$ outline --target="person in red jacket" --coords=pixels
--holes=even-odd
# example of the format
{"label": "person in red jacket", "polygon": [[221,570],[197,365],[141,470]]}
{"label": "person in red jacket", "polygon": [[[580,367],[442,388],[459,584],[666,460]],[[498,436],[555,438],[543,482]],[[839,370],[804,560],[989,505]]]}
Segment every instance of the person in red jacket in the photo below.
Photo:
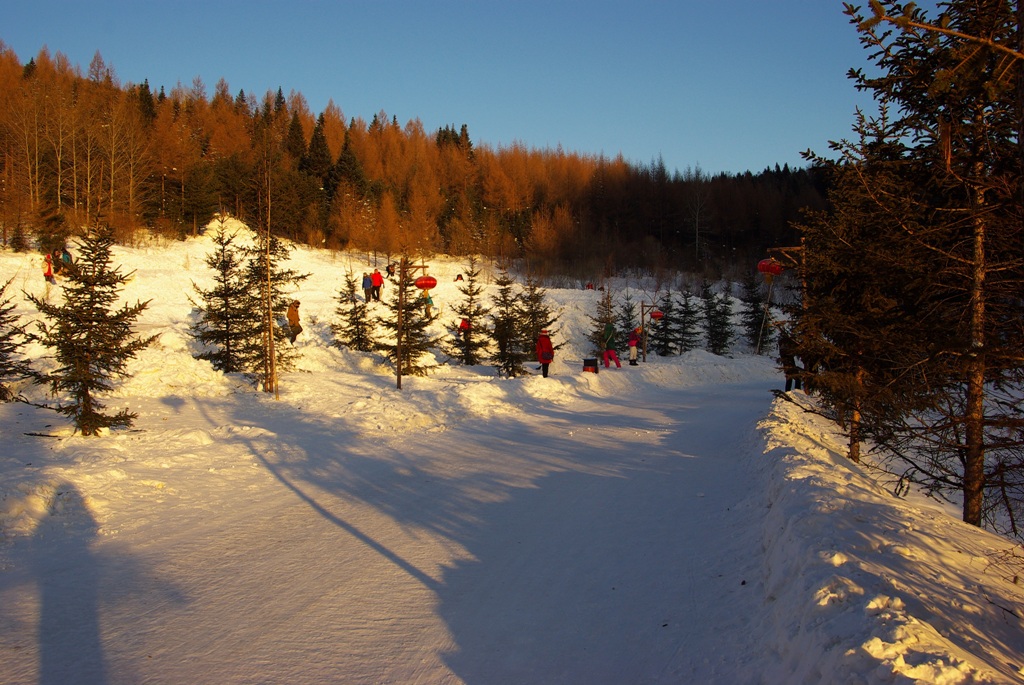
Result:
{"label": "person in red jacket", "polygon": [[542,375],[544,378],[548,377],[549,364],[553,361],[554,352],[552,343],[546,329],[541,331],[537,340],[536,345],[537,358],[541,365]]}
{"label": "person in red jacket", "polygon": [[49,283],[56,284],[51,254],[47,253],[44,258],[43,271],[44,279]]}
{"label": "person in red jacket", "polygon": [[384,280],[378,269],[375,268],[371,276],[372,290],[372,294],[374,301],[380,302],[380,295]]}

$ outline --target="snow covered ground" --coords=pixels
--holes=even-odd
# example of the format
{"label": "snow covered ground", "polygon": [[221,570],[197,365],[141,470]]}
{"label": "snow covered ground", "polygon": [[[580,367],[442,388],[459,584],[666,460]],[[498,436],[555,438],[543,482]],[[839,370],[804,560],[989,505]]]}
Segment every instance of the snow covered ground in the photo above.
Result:
{"label": "snow covered ground", "polygon": [[[868,468],[847,463],[842,440],[826,422],[801,409],[810,400],[796,392],[791,403],[772,397],[781,380],[771,360],[742,353],[725,359],[699,352],[591,374],[580,372],[598,291],[549,289],[560,316],[551,378],[498,379],[489,367],[439,366],[428,378],[404,378],[402,392],[381,359],[329,347],[334,298],[347,269],[362,274],[366,258],[297,248],[291,266],[314,275],[299,290],[304,326],[297,369],[283,376],[279,401],[192,358],[190,284],[209,285],[208,238],[115,249],[123,272],[135,271],[124,298],[152,300],[139,331],[160,333],[109,402],[139,412],[134,430],[83,439],[61,416],[23,404],[0,405],[0,683],[415,683],[623,685],[665,683],[1007,683],[1024,681],[1021,567],[1011,542],[963,525],[952,510],[924,498],[895,499]],[[37,317],[19,292],[45,293],[35,256],[0,251],[0,279],[9,279],[26,320]],[[433,259],[434,301],[443,308],[456,302],[458,261]],[[639,283],[612,284],[649,300]],[[40,387],[23,391],[41,401]]]}

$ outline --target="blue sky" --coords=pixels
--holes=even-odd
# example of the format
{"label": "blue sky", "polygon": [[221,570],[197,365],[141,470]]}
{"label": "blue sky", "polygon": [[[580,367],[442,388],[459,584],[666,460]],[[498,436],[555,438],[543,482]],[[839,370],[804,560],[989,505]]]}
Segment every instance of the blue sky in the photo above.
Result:
{"label": "blue sky", "polygon": [[232,94],[300,91],[316,114],[332,99],[346,116],[368,119],[381,110],[402,123],[418,118],[427,130],[465,123],[475,144],[496,147],[519,142],[530,148],[556,148],[592,155],[622,156],[634,163],[647,164],[661,157],[669,171],[700,167],[705,173],[759,171],[776,163],[803,166],[802,150],[828,153],[828,141],[849,136],[855,106],[870,104],[845,77],[849,67],[866,66],[866,55],[838,0],[377,0],[348,1],[190,0],[73,1],[10,2],[4,9],[0,38],[25,63],[45,45],[51,53],[61,52],[85,72],[97,50],[123,83],[148,81],[154,91],[202,79],[210,96],[218,79],[226,79]]}

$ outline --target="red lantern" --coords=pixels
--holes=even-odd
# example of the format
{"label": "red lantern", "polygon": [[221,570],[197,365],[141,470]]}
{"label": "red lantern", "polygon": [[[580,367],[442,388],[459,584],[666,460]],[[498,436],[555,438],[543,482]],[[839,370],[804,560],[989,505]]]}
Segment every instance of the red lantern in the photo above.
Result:
{"label": "red lantern", "polygon": [[436,278],[429,276],[421,276],[415,280],[414,284],[417,288],[425,290],[434,288],[437,284]]}
{"label": "red lantern", "polygon": [[782,264],[773,258],[769,258],[760,261],[757,266],[759,272],[764,273],[767,277],[776,276],[782,274],[784,270],[784,268]]}
{"label": "red lantern", "polygon": [[664,313],[659,310],[655,310],[650,313],[651,318],[655,320],[660,320],[664,317]]}

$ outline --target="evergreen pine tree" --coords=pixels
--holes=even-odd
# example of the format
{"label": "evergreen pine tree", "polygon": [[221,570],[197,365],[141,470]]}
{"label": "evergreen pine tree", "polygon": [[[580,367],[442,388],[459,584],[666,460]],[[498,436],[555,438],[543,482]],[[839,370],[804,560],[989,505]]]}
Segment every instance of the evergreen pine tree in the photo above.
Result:
{"label": "evergreen pine tree", "polygon": [[528,276],[521,297],[521,306],[523,317],[523,338],[527,348],[528,359],[536,361],[536,348],[529,341],[536,341],[539,336],[541,330],[548,330],[550,335],[554,333],[553,328],[557,320],[546,301],[547,294],[535,277]]}
{"label": "evergreen pine tree", "polygon": [[345,142],[337,160],[328,173],[328,187],[332,198],[338,186],[344,182],[360,199],[369,192],[371,184],[367,177],[360,161],[351,146],[349,134],[346,130]]}
{"label": "evergreen pine tree", "polygon": [[[400,342],[401,350],[401,375],[425,376],[428,369],[421,361],[437,343],[437,338],[429,335],[428,328],[434,317],[428,318],[424,312],[421,300],[421,292],[415,285],[414,272],[410,269],[403,270],[399,268],[396,285],[388,290],[389,296],[386,306],[389,316],[377,318],[378,325],[391,334],[388,342],[380,342],[378,347],[397,368]],[[403,256],[400,262],[408,264],[410,260]]]}
{"label": "evergreen pine tree", "polygon": [[764,350],[769,348],[772,342],[775,329],[773,323],[767,300],[764,296],[756,271],[748,270],[742,282],[741,309],[741,325],[744,337],[756,354],[763,354]]}
{"label": "evergreen pine tree", "polygon": [[652,318],[647,328],[647,342],[649,350],[661,356],[670,356],[678,353],[675,337],[672,333],[672,329],[676,322],[677,313],[675,299],[670,291],[665,291],[658,300],[657,306],[662,315],[660,319]]}
{"label": "evergreen pine tree", "polygon": [[19,318],[15,312],[11,297],[6,297],[7,289],[13,281],[13,277],[0,287],[0,402],[8,402],[14,399],[15,395],[9,384],[13,382],[32,376],[32,370],[27,360],[20,357],[20,350],[26,341],[26,334],[23,326],[19,325]]}
{"label": "evergreen pine tree", "polygon": [[628,289],[619,305],[615,323],[620,334],[616,342],[618,352],[626,352],[628,348],[628,332],[633,330],[637,327],[639,318],[638,307]]}
{"label": "evergreen pine tree", "polygon": [[[912,3],[872,0],[870,17],[851,4],[845,9],[869,53],[873,68],[850,72],[858,89],[868,91],[881,106],[877,118],[857,117],[858,141],[834,144],[842,159],[827,166],[839,174],[841,197],[833,224],[820,226],[805,256],[809,314],[803,337],[833,346],[829,366],[841,364],[848,387],[835,386],[841,399],[865,410],[875,444],[906,463],[911,478],[923,477],[933,491],[953,490],[963,505],[963,521],[978,526],[986,523],[1023,537],[1019,523],[1024,517],[1024,441],[1022,437],[1024,336],[1020,335],[1024,311],[1020,288],[1024,272],[1020,222],[1024,212],[1024,161],[1020,139],[1024,114],[1020,48],[1024,35],[1020,4],[988,0],[940,3],[941,14],[932,21]],[[883,386],[898,399],[885,410],[871,390]],[[844,264],[841,254],[850,244],[858,250],[857,264]],[[867,327],[856,332],[856,321],[886,323],[884,334]],[[821,296],[833,298],[832,312],[818,309]]]}
{"label": "evergreen pine tree", "polygon": [[687,287],[681,293],[671,331],[674,342],[675,348],[682,354],[699,347],[701,339],[701,313],[696,298]]}
{"label": "evergreen pine tree", "polygon": [[733,334],[731,324],[731,302],[727,293],[716,294],[708,281],[702,282],[701,296],[705,326],[705,342],[707,351],[720,356],[727,354],[733,339]]}
{"label": "evergreen pine tree", "polygon": [[[58,211],[52,211],[42,216],[36,232],[38,247],[43,254],[52,254],[55,250],[59,250],[65,246],[70,236],[70,231],[66,223],[65,215]],[[55,272],[60,265],[54,264]]]}
{"label": "evergreen pine tree", "polygon": [[524,337],[524,327],[521,294],[515,291],[515,279],[503,267],[495,281],[497,292],[494,298],[490,314],[492,322],[491,331],[496,350],[491,358],[500,375],[512,378],[526,373],[524,364],[528,354],[529,343]]}
{"label": "evergreen pine tree", "polygon": [[14,225],[9,243],[9,247],[16,252],[24,252],[29,250],[29,242],[24,225],[21,221],[16,221]]}
{"label": "evergreen pine tree", "polygon": [[324,131],[325,121],[324,115],[321,113],[318,118],[312,134],[308,148],[300,161],[299,170],[314,177],[321,186],[327,179],[332,166],[331,156]]}
{"label": "evergreen pine tree", "polygon": [[[453,309],[457,319],[451,328],[455,341],[450,347],[449,356],[460,359],[467,366],[478,365],[484,359],[486,351],[491,343],[491,333],[486,321],[487,311],[482,304],[481,299],[483,288],[479,282],[480,270],[475,256],[471,255],[464,279],[457,288],[464,298]],[[464,320],[466,325],[461,325]]]}
{"label": "evergreen pine tree", "polygon": [[606,288],[602,293],[597,305],[596,317],[589,317],[594,325],[594,327],[588,336],[588,340],[591,344],[592,348],[592,353],[600,357],[604,351],[603,340],[604,327],[609,323],[615,324],[614,300],[610,289]]}
{"label": "evergreen pine tree", "polygon": [[285,148],[292,157],[296,164],[302,160],[306,153],[307,148],[302,125],[297,112],[291,116],[291,118],[285,143]]}
{"label": "evergreen pine tree", "polygon": [[[912,380],[929,381],[903,366],[903,357],[920,345],[921,308],[931,288],[927,265],[919,263],[901,244],[899,233],[892,231],[889,215],[876,213],[874,200],[862,187],[863,178],[872,179],[873,188],[887,187],[892,198],[912,198],[914,181],[870,164],[835,169],[829,196],[834,205],[831,213],[810,213],[807,224],[801,227],[805,243],[803,267],[813,274],[803,306],[794,312],[797,323],[797,350],[806,370],[804,384],[818,395],[823,412],[843,426],[848,437],[848,459],[859,461],[860,441],[875,434],[880,445],[886,445],[889,424],[902,422],[908,411],[933,406],[929,393]],[[927,344],[948,344],[948,331],[927,336]],[[900,207],[901,216],[910,216],[911,206]]]}
{"label": "evergreen pine tree", "polygon": [[204,258],[207,265],[214,270],[214,286],[206,291],[193,283],[193,287],[201,299],[201,303],[193,303],[199,313],[199,319],[189,328],[193,336],[202,345],[213,348],[194,355],[198,359],[209,360],[215,369],[229,374],[250,370],[247,364],[251,355],[251,341],[259,336],[259,322],[251,316],[251,292],[243,274],[242,252],[235,244],[236,235],[228,233],[221,227],[213,236],[214,250]]}
{"label": "evergreen pine tree", "polygon": [[62,286],[64,305],[50,304],[31,295],[27,296],[48,321],[39,323],[40,334],[35,336],[44,346],[53,350],[57,366],[52,371],[34,373],[35,381],[40,384],[47,384],[55,397],[69,395],[67,402],[55,405],[56,411],[71,417],[76,427],[86,436],[96,435],[101,428],[130,427],[137,415],[125,409],[113,415],[104,414],[105,406],[97,396],[111,390],[113,379],[126,377],[126,364],[157,337],[138,338],[132,336],[132,325],[149,303],[137,303],[114,311],[120,288],[128,280],[111,263],[112,232],[107,229],[81,240],[77,268],[70,270]]}
{"label": "evergreen pine tree", "polygon": [[269,385],[271,363],[270,352],[271,346],[267,336],[269,315],[269,329],[273,331],[274,367],[277,371],[287,370],[294,362],[293,347],[284,343],[290,338],[285,314],[292,298],[285,287],[295,288],[309,276],[281,266],[291,252],[290,247],[274,235],[268,237],[264,231],[254,231],[254,244],[245,250],[248,257],[245,267],[244,276],[249,292],[248,310],[254,324],[252,337],[247,341],[244,351],[247,373],[262,383],[266,392],[274,391]]}
{"label": "evergreen pine tree", "polygon": [[336,297],[337,306],[335,312],[338,322],[330,326],[335,338],[332,344],[339,348],[347,348],[362,352],[370,352],[377,348],[377,344],[373,337],[373,327],[368,315],[368,305],[358,294],[361,290],[361,284],[358,284],[352,271],[346,273],[344,285],[339,291]]}

